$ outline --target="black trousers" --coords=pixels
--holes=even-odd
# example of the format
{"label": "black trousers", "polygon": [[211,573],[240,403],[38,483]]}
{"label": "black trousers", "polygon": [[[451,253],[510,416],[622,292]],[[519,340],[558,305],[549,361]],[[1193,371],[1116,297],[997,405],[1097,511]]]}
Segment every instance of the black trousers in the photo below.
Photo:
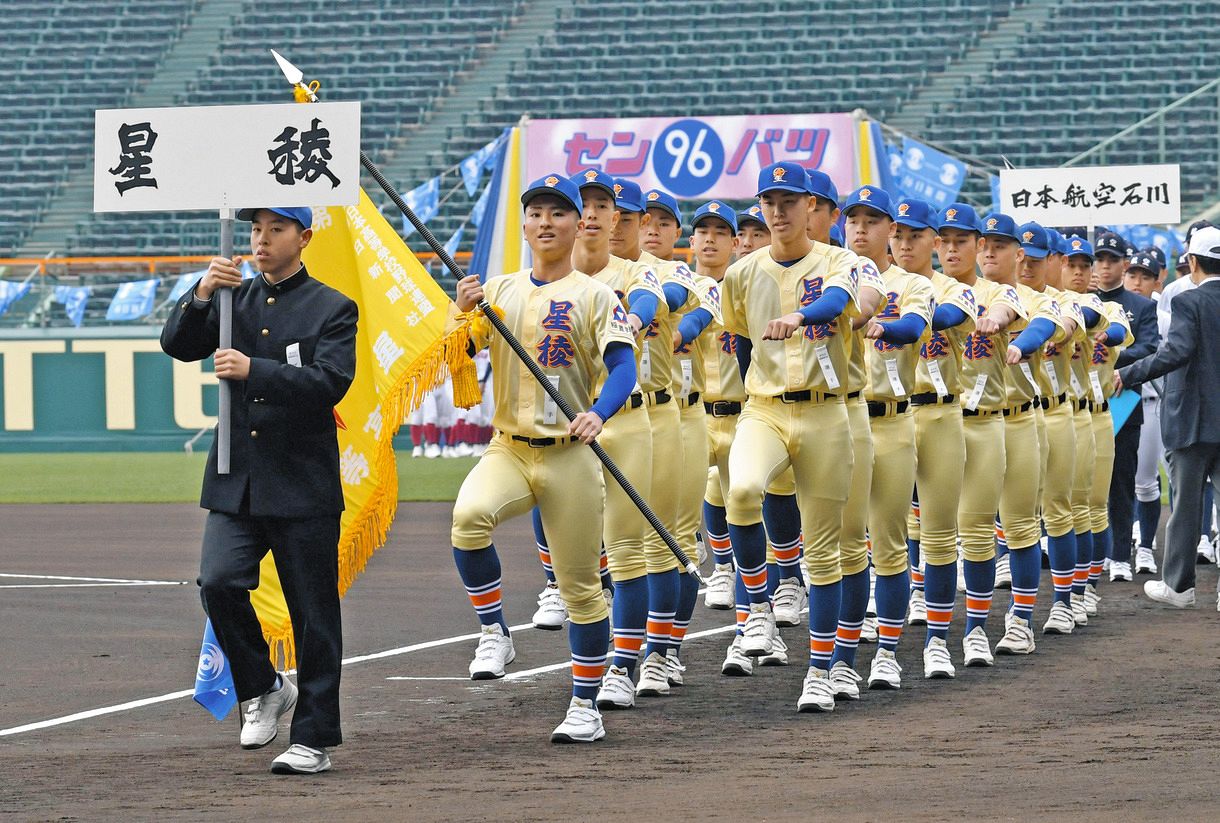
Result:
{"label": "black trousers", "polygon": [[1128,420],[1115,435],[1115,457],[1109,493],[1108,508],[1112,537],[1112,561],[1131,562],[1135,497],[1135,477],[1138,467],[1138,457],[1141,423]]}
{"label": "black trousers", "polygon": [[272,687],[276,676],[256,613],[250,602],[250,591],[258,586],[260,562],[268,550],[272,551],[291,618],[297,656],[299,697],[292,721],[290,742],[318,748],[341,744],[339,692],[342,652],[342,631],[338,585],[338,561],[339,515],[300,519],[255,517],[211,511],[208,515],[204,533],[199,584],[203,607],[212,622],[219,644],[230,663],[239,702],[260,696]]}

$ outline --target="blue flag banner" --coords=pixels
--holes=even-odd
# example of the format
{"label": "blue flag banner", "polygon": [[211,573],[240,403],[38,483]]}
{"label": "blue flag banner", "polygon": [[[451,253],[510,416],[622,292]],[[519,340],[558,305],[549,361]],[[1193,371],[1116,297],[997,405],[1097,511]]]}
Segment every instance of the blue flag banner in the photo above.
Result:
{"label": "blue flag banner", "polygon": [[55,302],[63,304],[67,315],[75,327],[81,327],[87,303],[92,291],[89,287],[80,287],[58,286],[53,293]]}
{"label": "blue flag banner", "polygon": [[467,268],[468,272],[478,274],[482,282],[485,278],[491,257],[500,191],[504,181],[511,128],[506,128],[496,142],[496,149],[492,155],[494,167],[491,177],[483,193],[475,205],[469,222],[478,228],[475,237],[470,264]]}
{"label": "blue flag banner", "polygon": [[218,721],[223,719],[238,702],[232,674],[229,664],[216,639],[211,622],[207,620],[197,668],[193,699],[212,714]]}
{"label": "blue flag banner", "polygon": [[999,176],[992,174],[989,178],[992,206],[991,204],[991,212],[1002,212],[1000,180]]}
{"label": "blue flag banner", "polygon": [[151,279],[124,283],[120,285],[107,310],[106,321],[122,321],[135,320],[143,317],[153,312],[156,289],[160,279]]}
{"label": "blue flag banner", "polygon": [[464,233],[466,223],[462,223],[453,233],[443,246],[450,256],[456,255]]}
{"label": "blue flag banner", "polygon": [[0,315],[4,314],[12,305],[24,297],[30,290],[30,286],[29,282],[19,282],[0,280]]}
{"label": "blue flag banner", "polygon": [[1167,256],[1176,257],[1185,252],[1184,238],[1172,229],[1161,228],[1145,225],[1115,225],[1111,230],[1119,234],[1135,247],[1141,249],[1157,245]]}
{"label": "blue flag banner", "polygon": [[470,215],[469,222],[477,228],[480,226],[487,208],[493,186],[494,181],[490,181],[476,202]]}
{"label": "blue flag banner", "polygon": [[[251,279],[257,276],[258,272],[252,267],[248,261],[243,260],[241,267],[242,279],[245,280]],[[203,272],[198,273],[201,279]]]}
{"label": "blue flag banner", "polygon": [[483,171],[494,168],[494,156],[498,140],[493,140],[461,162],[460,169],[468,195],[472,198],[476,195]]}
{"label": "blue flag banner", "polygon": [[182,274],[178,278],[167,299],[168,302],[173,302],[186,295],[189,289],[202,278],[206,271],[196,271]]}
{"label": "blue flag banner", "polygon": [[[426,223],[434,217],[439,210],[439,202],[440,180],[439,175],[424,183],[407,193],[404,198],[407,204],[420,220],[421,222]],[[404,215],[403,220],[403,236],[407,237],[414,232],[414,228]]]}
{"label": "blue flag banner", "polygon": [[957,159],[904,136],[902,152],[903,163],[896,177],[897,186],[904,196],[923,199],[939,209],[956,200],[966,176],[966,166]]}

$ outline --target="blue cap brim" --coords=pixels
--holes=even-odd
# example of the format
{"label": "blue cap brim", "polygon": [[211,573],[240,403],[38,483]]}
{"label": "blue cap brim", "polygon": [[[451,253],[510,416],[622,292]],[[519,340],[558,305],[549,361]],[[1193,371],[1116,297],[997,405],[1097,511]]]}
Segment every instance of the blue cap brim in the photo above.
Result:
{"label": "blue cap brim", "polygon": [[644,207],[638,207],[632,204],[627,203],[621,200],[616,198],[615,205],[616,210],[631,213],[644,213],[645,209]]}
{"label": "blue cap brim", "polygon": [[[261,210],[265,210],[270,211],[285,218],[297,223],[305,229],[310,229],[312,226],[312,219],[308,226],[288,209],[268,207],[257,207],[253,208],[246,208],[237,210],[235,214],[236,219],[243,221],[251,221],[256,213]],[[310,212],[312,218],[312,210]]]}
{"label": "blue cap brim", "polygon": [[764,219],[760,217],[752,215],[739,215],[737,221],[738,231],[748,223],[755,223],[766,229],[770,230]]}
{"label": "blue cap brim", "polygon": [[1082,256],[1087,258],[1091,261],[1095,259],[1093,254],[1083,251],[1073,251],[1075,252],[1070,252],[1065,256],[1071,257],[1078,256]]}
{"label": "blue cap brim", "polygon": [[716,213],[708,212],[697,217],[692,224],[692,230],[705,220],[710,219],[716,219],[728,225],[733,232],[736,233],[739,223],[730,220],[726,217]]}
{"label": "blue cap brim", "polygon": [[912,218],[904,217],[899,217],[894,221],[901,225],[917,229],[934,229],[935,227],[928,223],[916,220]]}
{"label": "blue cap brim", "polygon": [[587,182],[579,185],[578,189],[583,192],[587,188],[597,188],[607,193],[611,198],[617,202],[613,188],[607,184],[596,181]]}
{"label": "blue cap brim", "polygon": [[847,206],[842,210],[845,217],[854,209],[858,207],[865,208],[890,219],[894,221],[894,216],[889,212],[883,209],[865,202],[855,202]]}
{"label": "blue cap brim", "polygon": [[1019,238],[1010,233],[998,231],[985,231],[981,232],[981,237],[1000,237],[1012,240],[1019,243]]}
{"label": "blue cap brim", "polygon": [[1049,250],[1040,248],[1025,244],[1022,244],[1022,248],[1027,256],[1036,259],[1043,259],[1049,256]]}
{"label": "blue cap brim", "polygon": [[681,217],[673,209],[666,205],[653,201],[646,205],[645,210],[655,209],[663,211],[671,216],[681,225]]}
{"label": "blue cap brim", "polygon": [[544,186],[530,189],[523,193],[521,197],[521,201],[523,208],[528,206],[531,200],[538,196],[547,195],[555,197],[571,206],[579,213],[583,211],[582,204],[576,203],[561,191],[552,187]]}
{"label": "blue cap brim", "polygon": [[776,183],[756,192],[756,196],[761,196],[766,193],[774,191],[784,191],[812,196],[807,188],[799,186],[795,184],[785,183]]}

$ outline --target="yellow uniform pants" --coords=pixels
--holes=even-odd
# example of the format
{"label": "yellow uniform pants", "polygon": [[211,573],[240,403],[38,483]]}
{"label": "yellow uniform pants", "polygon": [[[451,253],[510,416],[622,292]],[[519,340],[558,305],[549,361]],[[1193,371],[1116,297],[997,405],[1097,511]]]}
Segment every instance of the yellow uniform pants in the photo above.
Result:
{"label": "yellow uniform pants", "polygon": [[1108,510],[1109,493],[1115,457],[1113,421],[1109,411],[1096,411],[1091,414],[1095,445],[1095,456],[1089,501],[1092,532],[1100,532],[1109,527]]}
{"label": "yellow uniform pants", "polygon": [[1017,412],[1004,419],[1004,442],[1006,466],[999,510],[1002,526],[1010,549],[1024,549],[1039,544],[1041,535],[1039,488],[1042,456],[1039,444],[1037,418],[1032,409],[1024,412]]}
{"label": "yellow uniform pants", "polygon": [[868,515],[873,565],[879,576],[891,576],[908,570],[908,562],[906,522],[916,478],[915,451],[915,424],[912,412],[908,409],[900,414],[869,417],[874,456]]}
{"label": "yellow uniform pants", "polygon": [[956,540],[959,503],[961,499],[966,459],[966,450],[963,420],[960,403],[922,405],[914,407],[916,471],[916,484],[919,502],[919,518],[910,511],[906,520],[910,539],[918,540],[925,562],[939,566],[955,562],[957,558]]}
{"label": "yellow uniform pants", "polygon": [[1043,519],[1048,535],[1058,537],[1074,531],[1072,504],[1072,488],[1075,477],[1076,443],[1074,415],[1071,403],[1065,403],[1045,411],[1043,416],[1047,442],[1045,450],[1046,470],[1042,490],[1042,507]]}
{"label": "yellow uniform pants", "polygon": [[[660,521],[672,535],[677,532],[683,454],[682,449],[681,413],[675,400],[655,405],[650,398],[646,404],[652,437],[651,492],[648,502]],[[677,560],[655,530],[650,530],[645,539],[645,559],[648,573],[662,573],[678,568]],[[581,510],[573,508],[574,513]]]}
{"label": "yellow uniform pants", "polygon": [[1005,428],[1004,418],[998,413],[963,417],[963,428],[966,456],[961,498],[958,507],[958,527],[965,559],[975,562],[985,562],[995,557],[995,515],[999,510],[1006,471]]}
{"label": "yellow uniform pants", "polygon": [[1074,531],[1079,534],[1092,531],[1092,520],[1090,510],[1090,497],[1095,468],[1096,452],[1092,417],[1087,408],[1081,410],[1078,405],[1074,411],[1073,422],[1075,431],[1076,459],[1074,466],[1071,501]]}
{"label": "yellow uniform pants", "polygon": [[868,533],[869,499],[872,480],[874,457],[873,443],[866,403],[862,398],[854,398],[846,401],[851,437],[851,451],[854,459],[847,502],[843,512],[840,540],[840,550],[842,575],[855,575],[868,567]]}
{"label": "yellow uniform pants", "polygon": [[[614,479],[605,473],[606,499],[603,533],[603,542],[607,555],[609,570],[614,581],[623,582],[639,578],[646,573],[644,546],[647,537],[653,530],[638,508]],[[652,477],[652,439],[647,410],[643,405],[632,409],[629,403],[607,421],[598,441],[643,499],[650,500]]]}

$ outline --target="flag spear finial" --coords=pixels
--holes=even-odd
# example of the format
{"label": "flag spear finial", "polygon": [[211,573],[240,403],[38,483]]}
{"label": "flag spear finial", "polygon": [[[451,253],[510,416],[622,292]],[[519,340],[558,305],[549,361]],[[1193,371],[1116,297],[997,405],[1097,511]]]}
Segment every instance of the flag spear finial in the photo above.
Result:
{"label": "flag spear finial", "polygon": [[272,54],[288,82],[293,86],[296,102],[318,102],[316,92],[321,84],[315,80],[306,85],[303,81],[303,72],[275,50],[271,49]]}

